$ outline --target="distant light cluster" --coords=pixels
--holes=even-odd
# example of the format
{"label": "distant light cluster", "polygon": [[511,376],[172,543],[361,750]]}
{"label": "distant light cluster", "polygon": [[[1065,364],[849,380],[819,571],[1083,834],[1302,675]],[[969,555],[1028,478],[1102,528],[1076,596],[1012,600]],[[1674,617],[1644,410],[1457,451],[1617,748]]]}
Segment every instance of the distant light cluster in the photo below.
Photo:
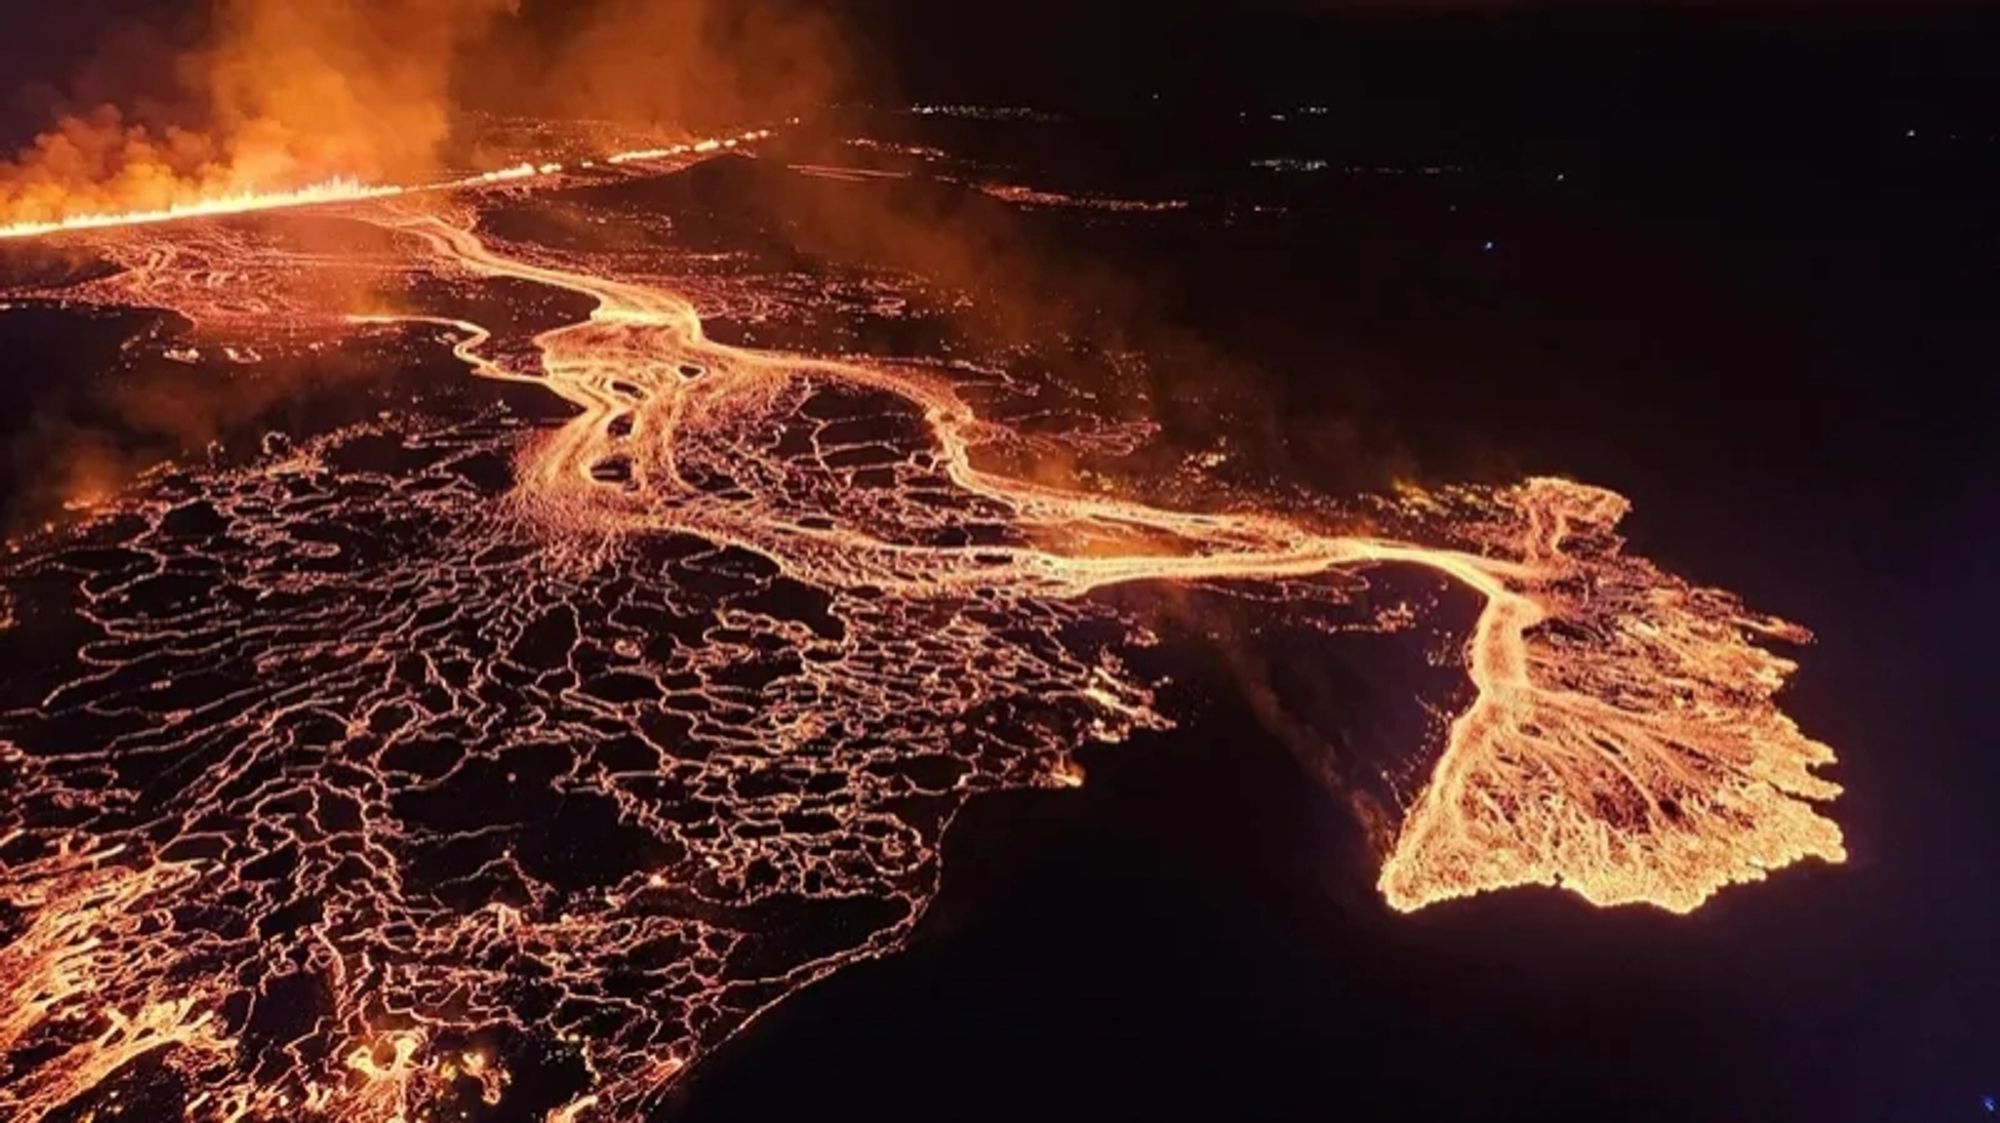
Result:
{"label": "distant light cluster", "polygon": [[918,104],[910,106],[907,112],[919,116],[934,116],[993,121],[1013,120],[1052,123],[1062,121],[1061,115],[1026,107],[1012,106],[992,106],[961,104]]}

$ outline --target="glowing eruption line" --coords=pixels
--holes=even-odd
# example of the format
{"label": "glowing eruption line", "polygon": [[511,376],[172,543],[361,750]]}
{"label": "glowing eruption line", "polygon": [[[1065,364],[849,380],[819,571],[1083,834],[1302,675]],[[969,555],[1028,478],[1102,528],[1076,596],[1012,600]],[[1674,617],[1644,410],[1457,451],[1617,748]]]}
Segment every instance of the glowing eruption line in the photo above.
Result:
{"label": "glowing eruption line", "polygon": [[[197,218],[216,217],[391,198],[406,195],[447,192],[558,176],[568,170],[562,162],[527,163],[434,183],[410,186],[369,184],[342,176],[292,190],[244,191],[158,209],[110,213],[81,214],[47,221],[26,221],[0,226],[0,240],[34,238],[59,233],[158,224]],[[612,165],[647,162],[718,151],[769,137],[770,130],[754,130],[737,135],[650,149],[623,151],[605,156],[596,162]],[[594,161],[579,161],[585,167]]]}
{"label": "glowing eruption line", "polygon": [[0,239],[30,238],[68,231],[154,224],[189,219],[389,197],[405,193],[409,189],[393,186],[374,186],[347,179],[335,179],[291,191],[244,192],[153,210],[100,214],[83,214],[50,221],[17,223],[0,227]]}

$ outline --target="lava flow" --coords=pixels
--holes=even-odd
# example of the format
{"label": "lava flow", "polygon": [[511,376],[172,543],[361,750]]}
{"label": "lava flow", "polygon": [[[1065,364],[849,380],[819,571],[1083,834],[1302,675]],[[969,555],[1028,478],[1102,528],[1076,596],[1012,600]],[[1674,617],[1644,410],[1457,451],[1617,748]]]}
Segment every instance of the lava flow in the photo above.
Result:
{"label": "lava flow", "polygon": [[1638,901],[1685,913],[1720,889],[1806,858],[1843,859],[1840,830],[1813,807],[1839,790],[1812,772],[1833,759],[1773,702],[1793,665],[1760,644],[1805,633],[1621,552],[1619,495],[1560,478],[1398,497],[1353,533],[1280,512],[1187,512],[1005,475],[987,453],[1019,437],[971,404],[1014,388],[906,365],[754,351],[710,340],[695,303],[637,253],[541,245],[495,234],[487,198],[436,200],[428,212],[393,193],[316,213],[374,238],[346,259],[395,295],[364,301],[289,281],[315,264],[275,219],[113,231],[100,246],[124,271],[67,291],[78,300],[177,309],[206,341],[317,337],[424,349],[443,342],[481,377],[566,401],[575,414],[550,425],[493,405],[383,415],[298,444],[274,437],[253,464],[185,464],[156,471],[90,522],[28,541],[0,572],[14,619],[0,634],[8,666],[30,667],[0,695],[0,1115],[28,1120],[148,1095],[189,1119],[412,1119],[483,1104],[558,1120],[637,1118],[689,1063],[806,982],[901,943],[935,889],[939,837],[976,791],[1078,783],[1075,746],[1167,725],[1149,685],[1121,659],[1150,635],[1130,599],[1094,595],[1114,584],[1281,580],[1284,597],[1333,603],[1374,571],[1420,568],[1462,585],[1484,601],[1463,658],[1475,696],[1443,732],[1434,774],[1406,812],[1379,883],[1397,910],[1518,885],[1557,885],[1601,906]]}

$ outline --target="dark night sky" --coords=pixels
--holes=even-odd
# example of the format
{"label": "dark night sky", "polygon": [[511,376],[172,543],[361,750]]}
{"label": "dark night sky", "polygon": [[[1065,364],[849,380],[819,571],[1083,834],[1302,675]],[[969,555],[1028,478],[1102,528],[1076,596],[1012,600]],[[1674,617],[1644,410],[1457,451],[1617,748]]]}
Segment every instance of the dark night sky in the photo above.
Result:
{"label": "dark night sky", "polygon": [[[909,0],[839,0],[797,6],[832,13],[877,47],[904,82],[921,86],[967,67],[983,81],[1012,71],[1031,81],[1040,73],[1062,73],[1066,84],[1135,71],[1135,64],[1198,73],[1226,63],[1240,80],[1248,62],[1229,55],[1234,44],[1336,47],[1341,40],[1357,51],[1412,40],[1432,44],[1456,38],[1505,40],[1525,35],[1559,51],[1564,35],[1674,39],[1691,31],[1765,29],[1776,37],[1809,43],[1859,39],[1915,27],[1989,24],[1977,2],[1884,3],[1879,0],[1723,0],[1713,3],[1648,0],[1258,0],[1246,4],[1205,0],[999,0],[946,4]],[[145,28],[148,38],[185,42],[206,4],[196,0],[83,0],[10,12],[0,64],[11,77],[10,111],[21,104],[22,90],[39,85],[66,86],[102,48]],[[525,12],[579,6],[567,0],[525,0]],[[1059,72],[1054,61],[1072,59],[1089,65]],[[1576,49],[1605,49],[1578,41]]]}

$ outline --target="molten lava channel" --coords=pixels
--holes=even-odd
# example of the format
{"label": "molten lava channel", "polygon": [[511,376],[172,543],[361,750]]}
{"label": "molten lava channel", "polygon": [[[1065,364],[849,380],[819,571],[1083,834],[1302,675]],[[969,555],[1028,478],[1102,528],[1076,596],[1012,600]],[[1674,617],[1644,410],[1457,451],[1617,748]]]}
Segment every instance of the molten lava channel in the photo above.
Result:
{"label": "molten lava channel", "polygon": [[[1560,886],[1598,905],[1646,903],[1677,912],[1806,857],[1842,861],[1841,832],[1814,807],[1839,789],[1813,772],[1834,758],[1775,705],[1793,663],[1763,646],[1806,634],[1622,552],[1620,495],[1564,479],[1406,494],[1385,507],[1383,534],[1332,534],[1282,512],[1189,512],[1014,478],[981,466],[979,451],[1003,435],[951,378],[896,365],[759,352],[712,341],[690,299],[611,256],[504,243],[478,230],[471,205],[420,213],[386,189],[356,189],[341,212],[388,232],[395,270],[470,288],[499,280],[588,300],[589,314],[518,340],[468,319],[378,309],[331,312],[270,279],[300,259],[223,223],[155,228],[107,244],[127,269],[84,297],[174,308],[217,334],[302,317],[352,332],[443,332],[478,376],[539,386],[577,409],[552,429],[485,416],[432,426],[393,416],[235,468],[192,467],[148,481],[93,524],[34,542],[7,563],[11,646],[44,640],[25,597],[59,587],[80,623],[76,666],[0,714],[0,842],[10,923],[0,959],[0,1113],[29,1121],[102,1094],[149,1060],[171,1069],[190,1118],[416,1119],[440,1104],[515,1097],[529,1042],[570,1068],[547,1119],[633,1119],[685,1066],[784,995],[844,963],[895,948],[935,889],[937,840],[971,792],[1079,782],[1073,748],[1167,722],[1117,653],[1145,628],[1091,592],[1137,582],[1284,580],[1285,596],[1339,598],[1314,576],[1414,566],[1464,586],[1483,601],[1464,655],[1473,701],[1449,723],[1433,775],[1406,811],[1378,884],[1396,910],[1519,885]],[[481,482],[496,456],[511,465],[505,487]]]}
{"label": "molten lava channel", "polygon": [[[1398,909],[1516,884],[1563,884],[1597,904],[1647,902],[1685,913],[1723,886],[1806,857],[1841,858],[1839,831],[1798,798],[1830,799],[1839,789],[1810,771],[1833,760],[1829,748],[1802,735],[1771,701],[1794,664],[1758,648],[1753,638],[1809,639],[1798,627],[1746,615],[1730,597],[1688,587],[1642,561],[1621,556],[1611,533],[1628,508],[1614,492],[1550,478],[1482,496],[1473,549],[1442,549],[1368,538],[1322,537],[1280,517],[1184,513],[1033,485],[978,470],[970,457],[980,419],[944,384],[866,366],[748,352],[707,342],[693,306],[667,292],[498,256],[471,234],[430,219],[411,227],[448,265],[569,289],[599,301],[589,323],[539,337],[549,387],[584,411],[532,457],[521,496],[555,521],[617,531],[687,532],[756,549],[808,584],[884,585],[910,597],[1005,583],[1060,597],[1128,581],[1298,576],[1341,566],[1403,564],[1438,570],[1486,599],[1468,651],[1476,702],[1453,723],[1446,751],[1384,870],[1381,889]],[[676,511],[670,497],[694,491],[673,467],[686,411],[728,409],[730,399],[804,376],[896,393],[921,406],[952,484],[1002,507],[1039,539],[1083,539],[1138,529],[1170,537],[1172,548],[1149,554],[1083,555],[1030,546],[962,550],[906,549],[850,527],[811,528],[785,518],[712,522],[705,511]],[[591,468],[635,446],[607,424],[633,406],[622,386],[640,386],[634,488],[609,505]],[[690,366],[712,372],[699,384],[657,374]],[[1615,815],[1599,798],[1617,795]]]}

